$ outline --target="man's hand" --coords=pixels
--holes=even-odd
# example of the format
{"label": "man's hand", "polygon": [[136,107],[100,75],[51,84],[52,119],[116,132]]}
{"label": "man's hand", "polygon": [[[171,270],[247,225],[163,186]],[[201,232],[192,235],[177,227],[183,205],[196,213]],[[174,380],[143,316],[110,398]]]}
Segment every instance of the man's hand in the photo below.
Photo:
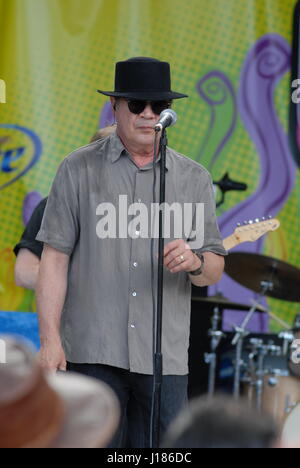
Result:
{"label": "man's hand", "polygon": [[201,265],[201,261],[193,252],[188,244],[182,239],[178,239],[171,242],[165,246],[164,253],[164,266],[169,269],[170,273],[177,273],[181,271],[189,272],[198,269]]}
{"label": "man's hand", "polygon": [[[201,260],[193,252],[188,244],[183,240],[175,240],[166,245],[164,251],[164,266],[172,273],[177,273],[181,271],[184,271],[188,273],[196,270],[201,267]],[[203,273],[197,276],[188,275],[192,283],[193,284],[198,287],[210,286],[219,282],[224,270],[224,257],[211,252],[204,252],[205,262],[205,267]]]}
{"label": "man's hand", "polygon": [[38,357],[40,365],[45,370],[53,372],[60,371],[66,371],[66,361],[65,354],[59,339],[46,344],[42,345],[40,352],[38,353]]}

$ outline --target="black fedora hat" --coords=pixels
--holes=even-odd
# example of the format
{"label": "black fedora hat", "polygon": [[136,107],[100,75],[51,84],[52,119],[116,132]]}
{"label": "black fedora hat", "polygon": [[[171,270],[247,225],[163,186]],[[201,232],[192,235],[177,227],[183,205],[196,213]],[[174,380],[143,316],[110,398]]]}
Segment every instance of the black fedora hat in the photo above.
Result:
{"label": "black fedora hat", "polygon": [[170,100],[188,97],[187,95],[171,91],[171,86],[170,67],[169,63],[160,61],[156,59],[145,57],[137,57],[116,63],[115,76],[115,91],[106,91],[98,90],[99,93],[109,96],[120,97],[141,100],[150,100],[155,101],[166,100]]}

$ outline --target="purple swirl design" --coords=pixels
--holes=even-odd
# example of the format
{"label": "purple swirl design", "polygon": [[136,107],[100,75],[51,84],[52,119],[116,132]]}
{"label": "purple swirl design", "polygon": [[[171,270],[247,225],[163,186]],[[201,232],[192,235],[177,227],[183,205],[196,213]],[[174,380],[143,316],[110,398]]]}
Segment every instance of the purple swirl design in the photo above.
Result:
{"label": "purple swirl design", "polygon": [[[251,196],[219,218],[219,224],[223,237],[230,235],[237,223],[247,220],[270,214],[274,217],[284,206],[293,188],[296,174],[296,166],[290,153],[287,136],[284,132],[276,113],[274,102],[274,95],[276,86],[285,73],[289,72],[290,66],[291,48],[284,38],[276,34],[268,34],[259,39],[249,52],[241,72],[240,85],[238,100],[239,112],[249,135],[256,147],[260,158],[260,180],[257,190]],[[256,296],[253,292],[239,285],[225,275],[218,287],[227,297],[238,302],[243,302]],[[249,326],[249,330],[263,332],[268,330],[268,317],[264,314],[255,314]],[[229,311],[224,314],[224,329],[231,329],[232,324],[239,324],[246,314]],[[263,249],[264,239],[260,239],[257,243],[244,244],[235,250],[256,253],[261,253]]]}
{"label": "purple swirl design", "polygon": [[23,203],[22,216],[25,227],[28,223],[34,210],[41,201],[43,198],[40,193],[36,191],[33,191],[28,193],[24,199]]}

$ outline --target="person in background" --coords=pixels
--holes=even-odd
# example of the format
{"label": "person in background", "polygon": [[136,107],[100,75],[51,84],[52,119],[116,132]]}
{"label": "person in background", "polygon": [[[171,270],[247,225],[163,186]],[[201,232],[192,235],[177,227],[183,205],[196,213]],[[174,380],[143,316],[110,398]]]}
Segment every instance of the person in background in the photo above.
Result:
{"label": "person in background", "polygon": [[0,336],[1,343],[5,343],[6,355],[6,365],[0,365],[0,448],[102,448],[107,446],[117,429],[119,423],[120,411],[118,400],[112,390],[102,382],[85,377],[78,374],[65,373],[52,375],[43,371],[39,366],[36,357],[27,343],[9,336]]}
{"label": "person in background", "polygon": [[[26,289],[35,290],[36,287],[43,247],[43,243],[37,240],[36,237],[40,229],[48,197],[46,197],[35,208],[18,244],[14,248],[13,250],[16,256],[15,271],[15,281],[17,286],[22,287]],[[94,134],[90,140],[91,143],[105,138],[115,131],[116,127],[112,125],[99,130]]]}
{"label": "person in background", "polygon": [[272,418],[266,415],[262,415],[252,408],[249,407],[249,402],[245,401],[237,401],[230,397],[226,396],[218,396],[214,398],[201,397],[191,401],[189,407],[184,410],[173,423],[170,427],[160,448],[275,448],[279,448],[279,432]]}

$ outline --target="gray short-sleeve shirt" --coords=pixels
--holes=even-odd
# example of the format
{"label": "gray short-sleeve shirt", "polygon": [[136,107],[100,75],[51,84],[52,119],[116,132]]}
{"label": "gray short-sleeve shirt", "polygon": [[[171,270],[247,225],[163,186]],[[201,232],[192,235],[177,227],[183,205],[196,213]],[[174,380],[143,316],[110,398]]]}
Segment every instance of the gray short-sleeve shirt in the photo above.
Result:
{"label": "gray short-sleeve shirt", "polygon": [[[139,169],[129,155],[117,135],[113,134],[104,140],[94,142],[74,152],[63,161],[54,180],[41,227],[37,239],[70,256],[67,294],[62,314],[61,333],[67,361],[77,363],[99,363],[126,369],[136,373],[149,374],[153,373],[152,352],[152,325],[151,256],[151,216],[147,227],[138,216],[134,217],[131,210],[140,206],[150,210],[153,199],[153,178],[152,163]],[[214,197],[210,175],[202,166],[168,147],[166,165],[166,204],[204,203],[204,241],[200,251],[210,251],[220,255],[226,255],[216,221]],[[188,373],[188,356],[190,317],[191,286],[188,274],[184,272],[173,274],[164,270],[163,327],[162,351],[164,375],[184,375]],[[166,244],[176,237],[171,230],[169,239],[165,239]],[[159,201],[159,182],[156,187],[156,200]],[[188,241],[189,237],[186,233],[181,237]],[[159,165],[157,164],[157,177],[159,181]],[[157,239],[153,242],[157,249]]]}

